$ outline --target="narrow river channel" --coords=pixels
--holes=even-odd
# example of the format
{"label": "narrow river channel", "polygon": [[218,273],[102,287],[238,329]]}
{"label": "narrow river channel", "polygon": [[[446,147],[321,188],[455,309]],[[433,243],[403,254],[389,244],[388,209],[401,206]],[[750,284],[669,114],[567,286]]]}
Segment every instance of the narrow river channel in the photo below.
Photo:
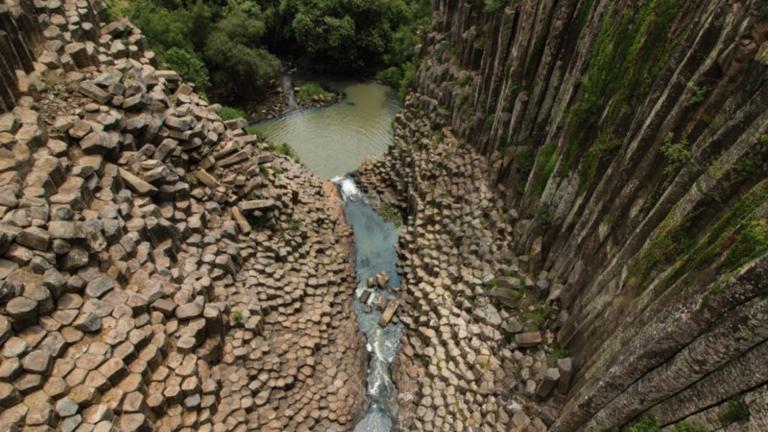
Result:
{"label": "narrow river channel", "polygon": [[[355,432],[386,432],[391,430],[393,420],[396,416],[396,389],[391,379],[390,369],[397,350],[402,328],[399,324],[391,323],[385,327],[377,325],[381,312],[374,305],[379,297],[390,298],[395,294],[389,289],[368,289],[367,279],[382,272],[388,273],[390,287],[397,288],[400,284],[396,269],[398,229],[383,218],[371,207],[347,173],[354,171],[367,158],[383,153],[392,142],[392,119],[401,106],[393,91],[385,86],[373,83],[328,83],[344,92],[346,97],[338,103],[327,107],[295,111],[279,119],[254,124],[271,142],[287,143],[294,148],[302,162],[321,178],[334,179],[345,201],[345,214],[354,231],[356,258],[357,287],[354,304],[359,327],[366,336],[369,359],[367,383],[366,412],[355,428]],[[363,304],[361,297],[365,291],[371,292],[367,298],[367,304]]]}

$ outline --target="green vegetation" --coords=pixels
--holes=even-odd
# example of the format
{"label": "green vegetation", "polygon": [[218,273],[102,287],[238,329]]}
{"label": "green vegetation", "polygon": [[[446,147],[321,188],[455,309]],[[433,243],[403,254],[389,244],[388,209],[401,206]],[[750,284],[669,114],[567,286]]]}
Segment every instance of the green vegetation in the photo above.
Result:
{"label": "green vegetation", "polygon": [[246,126],[245,130],[247,134],[255,136],[258,140],[259,142],[263,142],[267,141],[267,140],[266,136],[262,130],[257,128],[258,127],[250,126]]}
{"label": "green vegetation", "polygon": [[541,196],[545,189],[548,181],[555,169],[558,159],[556,152],[557,146],[555,142],[551,142],[541,147],[538,153],[537,160],[544,162],[544,165],[539,168],[536,173],[533,185],[533,193],[538,196]]}
{"label": "green vegetation", "polygon": [[768,172],[768,135],[762,135],[759,139],[756,146],[750,152],[746,154],[738,161],[734,170],[732,179],[735,183],[747,180],[757,180],[766,172]]}
{"label": "green vegetation", "polygon": [[[659,229],[659,235],[655,236],[651,241],[648,250],[640,259],[633,273],[637,278],[635,282],[641,285],[645,285],[653,270],[664,264],[668,264],[672,262],[679,256],[692,249],[694,245],[694,240],[686,222],[685,221],[676,225],[672,224],[671,219],[663,221]],[[674,214],[673,210],[670,214]]]}
{"label": "green vegetation", "polygon": [[692,160],[692,154],[691,145],[686,139],[682,139],[679,141],[675,141],[672,133],[669,133],[666,137],[661,149],[661,151],[667,159],[667,164],[664,169],[664,175],[671,176],[675,174]]}
{"label": "green vegetation", "polygon": [[107,0],[109,19],[127,17],[142,30],[162,65],[176,69],[185,80],[194,84],[198,92],[210,92],[216,99],[234,103],[249,102],[263,97],[267,83],[276,77],[280,69],[280,62],[274,53],[290,55],[309,68],[338,73],[372,73],[382,69],[382,79],[399,89],[406,88],[414,73],[413,54],[417,41],[416,31],[428,24],[431,17],[431,2],[427,0],[383,0],[365,1],[339,0],[232,0],[215,2],[207,0]]}
{"label": "green vegetation", "polygon": [[227,106],[223,106],[217,110],[217,113],[222,120],[225,121],[243,117],[245,117],[245,112],[237,108]]}
{"label": "green vegetation", "polygon": [[580,174],[582,179],[589,179],[580,184],[580,191],[585,191],[591,184],[590,180],[596,178],[600,165],[611,159],[622,145],[622,141],[618,139],[610,139],[606,134],[601,134],[594,145],[589,149],[581,165],[581,170]]}
{"label": "green vegetation", "polygon": [[514,0],[484,0],[484,6],[483,10],[487,13],[494,13],[499,11],[511,3]]}
{"label": "green vegetation", "polygon": [[402,220],[401,215],[395,207],[388,203],[381,201],[379,204],[377,211],[385,220],[395,225],[396,228],[400,228],[402,224]]}
{"label": "green vegetation", "polygon": [[741,397],[734,397],[729,402],[726,410],[722,418],[723,424],[727,426],[736,423],[746,423],[750,418],[750,413],[749,408]]}
{"label": "green vegetation", "polygon": [[216,89],[216,95],[225,100],[239,100],[243,98],[258,98],[261,94],[265,83],[276,76],[280,66],[279,60],[264,48],[264,35],[266,28],[260,7],[256,2],[248,0],[233,0],[223,5],[214,2],[174,0],[139,0],[128,2],[114,0],[109,3],[109,14],[112,19],[125,16],[141,29],[161,63],[178,71],[185,80],[194,83],[197,91],[203,93],[214,85]]}
{"label": "green vegetation", "polygon": [[275,144],[271,142],[267,142],[268,148],[274,153],[286,156],[293,159],[298,162],[300,161],[298,155],[295,151],[289,144],[285,143]]}
{"label": "green vegetation", "polygon": [[175,70],[186,80],[192,82],[200,93],[204,93],[209,85],[209,73],[203,61],[191,51],[174,47],[169,49],[162,54],[161,59],[166,65]]}
{"label": "green vegetation", "polygon": [[[661,428],[657,425],[656,421],[653,417],[647,416],[629,426],[626,430],[626,432],[661,432]],[[690,425],[684,421],[676,424],[674,430],[676,432],[710,432],[705,428]],[[604,432],[620,432],[620,427],[612,427],[614,428],[604,429]]]}
{"label": "green vegetation", "polygon": [[711,432],[705,428],[697,426],[693,426],[685,422],[680,422],[675,425],[675,432]]}
{"label": "green vegetation", "polygon": [[763,219],[750,219],[745,223],[745,227],[741,232],[736,235],[736,239],[733,246],[728,252],[723,263],[724,268],[729,269],[737,269],[747,262],[768,252],[768,223]]}
{"label": "green vegetation", "polygon": [[417,31],[429,26],[432,12],[431,7],[431,2],[427,0],[404,0],[407,18],[392,36],[390,51],[383,56],[383,66],[376,76],[381,81],[397,90],[400,98],[404,99],[414,79],[417,66],[414,61],[414,50],[418,42]]}
{"label": "green vegetation", "polygon": [[[602,163],[607,163],[619,148],[611,131],[623,109],[634,106],[647,95],[661,70],[668,60],[677,41],[667,39],[667,30],[686,3],[682,0],[649,0],[640,4],[636,10],[613,8],[601,24],[587,70],[581,80],[581,86],[567,121],[567,129],[571,141],[564,151],[563,171],[567,172],[573,169],[581,153],[587,155],[586,167],[580,170],[581,190],[585,191],[590,188]],[[580,11],[588,11],[591,3]],[[600,147],[590,153],[591,146]]]}
{"label": "green vegetation", "polygon": [[550,204],[545,203],[541,203],[537,209],[534,215],[534,222],[543,232],[547,232],[551,228],[554,218]]}
{"label": "green vegetation", "polygon": [[643,418],[637,422],[628,427],[627,432],[660,432],[661,430],[657,425],[655,418],[649,416]]}
{"label": "green vegetation", "polygon": [[326,90],[319,84],[315,82],[304,82],[299,86],[299,90],[297,96],[300,102],[305,103],[310,103],[314,101],[325,102],[333,100],[335,96],[335,94]]}
{"label": "green vegetation", "polygon": [[528,330],[536,330],[541,329],[541,327],[544,323],[549,317],[552,313],[551,308],[547,307],[537,307],[532,310],[525,311],[523,314],[528,323]]}
{"label": "green vegetation", "polygon": [[531,147],[527,147],[519,153],[515,158],[515,162],[517,166],[518,173],[517,174],[515,186],[516,190],[520,193],[524,193],[527,183],[529,177],[534,165],[536,157],[536,152]]}
{"label": "green vegetation", "polygon": [[762,255],[768,252],[768,225],[764,217],[760,217],[755,213],[768,199],[768,180],[763,180],[754,186],[736,201],[734,205],[713,224],[709,224],[705,233],[696,239],[693,224],[695,214],[688,215],[683,221],[673,222],[672,215],[661,224],[658,234],[651,240],[650,247],[641,257],[631,272],[632,283],[644,287],[654,270],[674,263],[673,267],[660,286],[661,290],[666,290],[686,274],[693,273],[713,265],[718,264],[718,273],[727,275]]}
{"label": "green vegetation", "polygon": [[213,81],[218,91],[227,96],[244,95],[251,99],[255,99],[261,94],[266,83],[277,76],[280,69],[280,61],[264,47],[264,35],[267,30],[258,4],[248,1],[240,3],[232,1],[224,9],[222,18],[212,26],[205,43],[203,52],[212,72]]}
{"label": "green vegetation", "polygon": [[697,105],[705,100],[710,90],[709,86],[701,86],[691,85],[692,91],[693,89],[693,94],[690,99],[688,103],[690,105]]}
{"label": "green vegetation", "polygon": [[570,351],[564,348],[560,347],[554,347],[552,353],[553,357],[557,359],[563,359],[571,357],[571,355]]}
{"label": "green vegetation", "polygon": [[295,232],[299,231],[301,226],[301,222],[298,220],[294,218],[289,218],[286,222],[287,226],[290,231]]}
{"label": "green vegetation", "polygon": [[236,321],[234,322],[238,322],[242,321],[243,316],[241,311],[238,309],[233,309],[232,312],[232,320]]}
{"label": "green vegetation", "polygon": [[413,81],[416,71],[416,67],[413,62],[409,61],[400,66],[391,66],[377,73],[376,78],[386,84],[396,89],[400,98],[404,99]]}

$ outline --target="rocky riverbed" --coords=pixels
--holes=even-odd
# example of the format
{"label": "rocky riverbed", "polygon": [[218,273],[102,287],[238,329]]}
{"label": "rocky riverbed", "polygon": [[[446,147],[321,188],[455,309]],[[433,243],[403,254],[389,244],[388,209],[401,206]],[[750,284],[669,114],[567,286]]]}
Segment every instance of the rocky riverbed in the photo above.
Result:
{"label": "rocky riverbed", "polygon": [[357,173],[357,180],[365,190],[377,192],[382,198],[405,215],[405,224],[401,232],[399,248],[403,284],[399,317],[405,327],[394,369],[394,380],[398,387],[399,414],[397,430],[420,430],[545,431],[556,417],[561,397],[569,388],[572,366],[566,352],[553,353],[554,333],[559,321],[558,286],[550,286],[546,272],[540,272],[539,256],[523,254],[511,249],[517,215],[496,201],[486,177],[488,162],[474,151],[458,142],[449,129],[435,130],[427,119],[429,102],[412,96],[395,121],[395,143],[384,157],[365,163]]}
{"label": "rocky riverbed", "polygon": [[[351,230],[344,220],[341,200],[332,184],[320,181],[292,159],[270,153],[266,144],[243,132],[244,119],[222,122],[208,103],[183,84],[175,72],[157,69],[138,29],[123,21],[101,26],[98,8],[87,2],[68,0],[60,2],[21,2],[1,11],[15,43],[12,53],[41,53],[19,77],[14,109],[0,116],[0,280],[0,430],[123,431],[270,431],[351,430],[363,407],[366,354],[351,308],[355,282],[351,256]],[[40,21],[40,29],[25,27],[30,20]]]}

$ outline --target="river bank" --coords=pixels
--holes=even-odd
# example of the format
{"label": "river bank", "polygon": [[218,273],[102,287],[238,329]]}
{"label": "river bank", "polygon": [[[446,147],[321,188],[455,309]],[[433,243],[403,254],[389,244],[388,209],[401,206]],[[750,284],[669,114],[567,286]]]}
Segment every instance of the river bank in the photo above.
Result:
{"label": "river bank", "polygon": [[[313,76],[300,74],[293,69],[283,70],[280,79],[272,80],[267,86],[263,100],[257,103],[246,104],[246,110],[250,122],[255,123],[279,119],[296,111],[330,106],[343,100],[345,96],[344,91],[326,79],[315,80]],[[309,89],[299,96],[304,86],[308,85]]]}

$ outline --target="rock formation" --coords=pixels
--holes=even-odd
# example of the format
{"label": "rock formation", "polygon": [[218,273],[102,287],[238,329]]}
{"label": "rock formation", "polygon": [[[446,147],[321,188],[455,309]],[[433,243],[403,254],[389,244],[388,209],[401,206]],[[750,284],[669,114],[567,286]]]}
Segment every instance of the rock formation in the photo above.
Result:
{"label": "rock formation", "polygon": [[221,122],[214,109],[172,71],[158,70],[139,30],[124,20],[101,25],[100,3],[78,0],[22,1],[0,6],[1,99],[0,132],[0,430],[120,431],[270,431],[351,430],[362,409],[366,355],[350,304],[356,281],[350,260],[351,232],[341,213],[343,203],[332,185],[324,184],[291,159],[271,153],[265,143],[243,131],[244,119]]}
{"label": "rock formation", "polygon": [[[365,164],[356,175],[359,184],[405,216],[399,244],[402,287],[398,299],[380,303],[382,326],[392,320],[405,325],[395,368],[399,430],[600,432],[647,421],[670,431],[683,423],[720,432],[768,430],[768,192],[768,16],[765,1],[601,0],[433,0],[433,21],[420,46],[415,88],[395,122],[395,142],[385,156]],[[351,303],[356,280],[351,262],[351,235],[336,190],[244,130],[245,119],[221,121],[215,110],[173,71],[159,69],[139,30],[127,21],[106,22],[99,0],[4,0],[0,14],[0,430],[125,431],[351,431],[363,408],[366,358]]]}
{"label": "rock formation", "polygon": [[[411,296],[404,309],[415,321],[405,338],[401,365],[421,379],[412,401],[420,428],[440,431],[446,423],[494,428],[488,418],[504,400],[504,348],[516,345],[483,340],[484,302],[473,303],[480,294],[490,294],[496,287],[479,288],[485,276],[498,278],[515,262],[531,276],[543,272],[551,284],[546,295],[560,311],[546,326],[557,333],[548,342],[573,354],[572,363],[538,359],[535,392],[550,393],[556,369],[569,377],[570,388],[561,400],[520,406],[513,411],[541,419],[552,431],[598,431],[652,417],[662,427],[671,428],[680,421],[714,430],[760,431],[768,428],[768,370],[762,360],[768,341],[766,173],[768,169],[768,95],[766,86],[768,35],[764,2],[651,0],[642,2],[589,0],[492,2],[436,0],[431,30],[423,38],[414,94],[396,126],[396,142],[385,157],[361,169],[360,182],[400,208],[408,220],[402,247]],[[464,323],[480,326],[473,352],[491,349],[490,388],[495,400],[481,390],[478,373],[463,376],[467,350],[451,345],[472,336],[455,336]],[[447,389],[458,395],[436,407],[434,395]],[[476,419],[454,408],[464,402]],[[541,428],[512,420],[520,430]],[[409,381],[401,375],[399,384],[408,392]],[[509,313],[521,312],[521,305],[512,303]],[[502,333],[507,342],[525,342]]]}

